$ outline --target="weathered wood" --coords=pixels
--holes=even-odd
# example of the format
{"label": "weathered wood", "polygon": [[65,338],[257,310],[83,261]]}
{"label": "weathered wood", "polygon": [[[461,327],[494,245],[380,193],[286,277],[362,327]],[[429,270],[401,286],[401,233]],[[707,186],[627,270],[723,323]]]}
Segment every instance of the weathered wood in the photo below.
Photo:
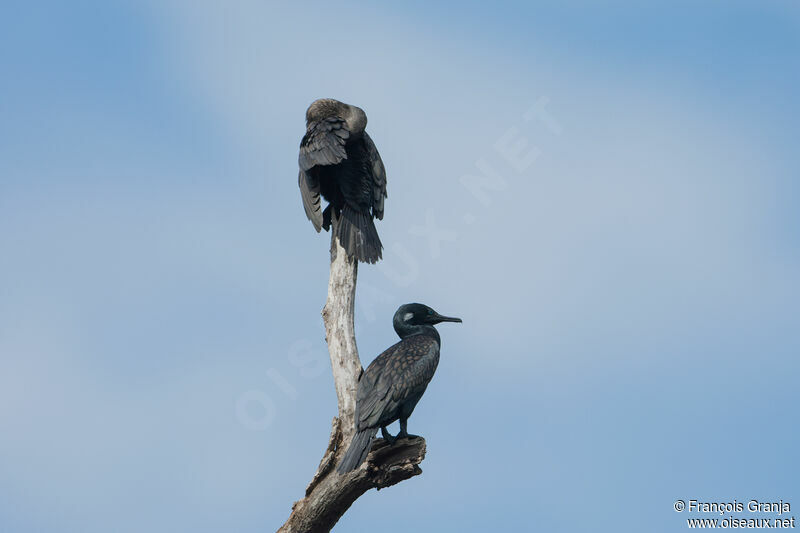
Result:
{"label": "weathered wood", "polygon": [[356,499],[372,487],[379,490],[422,473],[419,465],[425,457],[427,443],[420,437],[401,439],[391,446],[382,439],[375,440],[366,461],[352,472],[340,475],[335,470],[354,434],[354,418],[357,386],[362,370],[355,339],[354,324],[354,308],[358,263],[346,253],[337,240],[334,226],[331,230],[331,263],[327,302],[322,312],[338,404],[338,417],[334,417],[328,444],[316,472],[306,490],[305,497],[294,503],[290,517],[277,533],[307,533],[328,532]]}
{"label": "weathered wood", "polygon": [[358,382],[362,369],[356,344],[354,326],[354,311],[358,264],[355,258],[349,257],[338,241],[332,227],[331,261],[327,300],[322,312],[337,398],[340,423],[345,440],[349,442],[354,430],[355,401]]}

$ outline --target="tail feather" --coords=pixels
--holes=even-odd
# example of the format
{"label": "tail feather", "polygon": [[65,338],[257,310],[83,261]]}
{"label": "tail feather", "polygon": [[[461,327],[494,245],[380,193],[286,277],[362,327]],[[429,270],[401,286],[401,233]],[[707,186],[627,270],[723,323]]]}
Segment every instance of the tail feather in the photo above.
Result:
{"label": "tail feather", "polygon": [[376,433],[377,429],[370,428],[357,432],[354,436],[343,458],[337,467],[337,471],[342,474],[349,472],[356,469],[363,463],[367,456]]}
{"label": "tail feather", "polygon": [[362,262],[374,263],[381,259],[383,247],[379,237],[371,214],[357,211],[346,204],[342,210],[337,230],[337,234],[340,243],[347,253]]}

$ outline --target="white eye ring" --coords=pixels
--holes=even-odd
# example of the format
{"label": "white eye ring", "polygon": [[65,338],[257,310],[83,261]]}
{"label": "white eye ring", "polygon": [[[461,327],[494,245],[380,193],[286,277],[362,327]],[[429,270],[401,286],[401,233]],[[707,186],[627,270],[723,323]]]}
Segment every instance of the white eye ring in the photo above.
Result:
{"label": "white eye ring", "polygon": [[406,321],[410,320],[414,315],[413,313],[405,313],[403,317],[403,320]]}

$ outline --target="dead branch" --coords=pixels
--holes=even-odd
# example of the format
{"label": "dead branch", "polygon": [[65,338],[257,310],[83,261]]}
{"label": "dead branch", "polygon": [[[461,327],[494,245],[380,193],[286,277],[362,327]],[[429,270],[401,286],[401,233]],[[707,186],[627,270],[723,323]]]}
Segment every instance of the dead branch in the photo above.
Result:
{"label": "dead branch", "polygon": [[330,276],[327,301],[322,313],[324,322],[338,404],[338,417],[334,417],[328,444],[317,470],[308,486],[304,497],[293,505],[290,517],[277,532],[282,533],[307,533],[328,532],[356,499],[373,487],[379,490],[422,473],[419,465],[425,457],[426,449],[425,439],[418,437],[403,439],[391,446],[382,439],[375,440],[367,460],[358,469],[340,476],[335,469],[354,434],[354,419],[357,383],[362,371],[356,344],[354,328],[354,308],[358,262],[348,256],[340,245],[332,227]]}

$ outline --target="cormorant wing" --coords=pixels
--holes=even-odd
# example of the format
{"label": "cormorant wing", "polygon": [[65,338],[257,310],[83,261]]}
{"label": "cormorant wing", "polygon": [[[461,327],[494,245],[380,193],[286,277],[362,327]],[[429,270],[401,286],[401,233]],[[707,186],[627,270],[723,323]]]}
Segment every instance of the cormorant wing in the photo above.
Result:
{"label": "cormorant wing", "polygon": [[347,158],[345,147],[346,140],[351,136],[345,121],[338,117],[330,117],[308,123],[306,133],[301,142],[298,160],[300,169],[298,181],[305,211],[318,233],[322,228],[322,215],[320,207],[320,190],[318,181],[311,169],[315,166],[336,164]]}
{"label": "cormorant wing", "polygon": [[364,131],[364,141],[368,154],[370,163],[372,178],[372,208],[373,216],[381,220],[383,219],[384,209],[384,200],[387,196],[386,187],[386,175],[385,168],[379,153],[374,143],[368,134]]}
{"label": "cormorant wing", "polygon": [[388,419],[397,417],[400,407],[407,399],[422,394],[433,376],[438,362],[436,355],[439,347],[434,338],[420,335],[404,339],[381,354],[372,362],[362,376],[358,386],[355,417],[357,430],[386,424]]}
{"label": "cormorant wing", "polygon": [[298,161],[301,170],[306,171],[317,165],[329,165],[336,164],[347,158],[345,147],[346,140],[350,137],[350,132],[345,121],[338,117],[329,117],[321,120],[309,122],[307,126],[307,132],[301,141]]}
{"label": "cormorant wing", "polygon": [[318,180],[314,178],[308,171],[300,170],[298,179],[304,208],[307,217],[312,223],[318,234],[321,230],[323,220],[323,216],[320,207],[320,189]]}

